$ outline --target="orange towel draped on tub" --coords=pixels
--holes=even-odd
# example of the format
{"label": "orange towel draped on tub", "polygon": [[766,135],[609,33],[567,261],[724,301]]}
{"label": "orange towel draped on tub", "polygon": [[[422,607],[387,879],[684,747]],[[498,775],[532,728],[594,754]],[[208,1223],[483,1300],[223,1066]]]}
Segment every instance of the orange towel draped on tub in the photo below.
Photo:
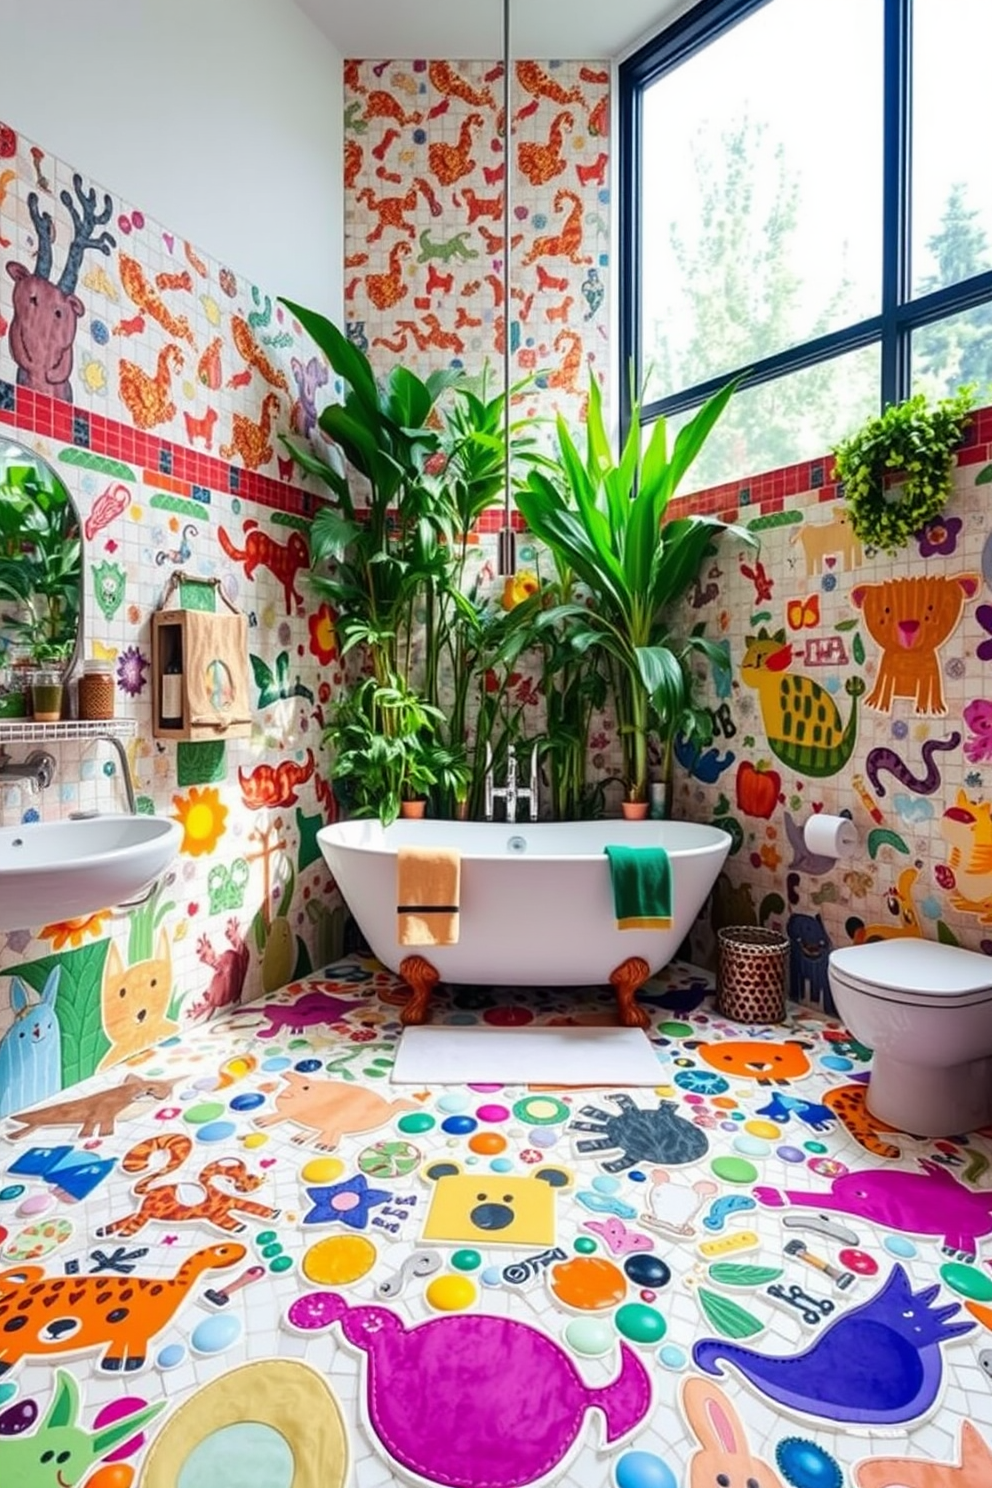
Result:
{"label": "orange towel draped on tub", "polygon": [[459,937],[460,855],[456,850],[437,847],[400,846],[397,857],[397,887],[398,943],[407,946],[440,946],[457,944]]}

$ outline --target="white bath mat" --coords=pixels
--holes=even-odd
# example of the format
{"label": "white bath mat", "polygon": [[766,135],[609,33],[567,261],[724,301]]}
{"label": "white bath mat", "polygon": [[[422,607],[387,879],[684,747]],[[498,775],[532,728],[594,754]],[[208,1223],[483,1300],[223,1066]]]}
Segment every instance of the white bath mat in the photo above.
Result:
{"label": "white bath mat", "polygon": [[655,1087],[662,1079],[655,1052],[644,1031],[636,1028],[591,1026],[545,1026],[495,1028],[483,1025],[469,1026],[423,1025],[404,1029],[391,1076],[392,1083],[421,1086],[439,1084],[554,1084],[595,1087]]}

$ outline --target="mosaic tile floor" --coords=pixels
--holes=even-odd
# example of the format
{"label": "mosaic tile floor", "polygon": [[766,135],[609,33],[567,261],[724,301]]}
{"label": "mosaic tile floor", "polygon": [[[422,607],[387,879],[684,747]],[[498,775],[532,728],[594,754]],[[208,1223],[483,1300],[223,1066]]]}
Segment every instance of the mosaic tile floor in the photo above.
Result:
{"label": "mosaic tile floor", "polygon": [[[981,1252],[992,1231],[992,1145],[987,1137],[928,1142],[877,1128],[864,1109],[870,1055],[835,1024],[796,1008],[788,1027],[743,1029],[716,1016],[699,973],[675,965],[646,988],[659,1066],[656,1091],[390,1086],[402,990],[377,964],[352,957],[271,1001],[234,1010],[165,1044],[128,1070],[101,1076],[5,1128],[0,1158],[0,1484],[16,1488],[331,1488],[411,1480],[460,1488],[601,1488],[989,1488],[992,1470],[992,1276]],[[611,995],[470,988],[443,994],[435,1016],[448,1022],[611,1021]]]}

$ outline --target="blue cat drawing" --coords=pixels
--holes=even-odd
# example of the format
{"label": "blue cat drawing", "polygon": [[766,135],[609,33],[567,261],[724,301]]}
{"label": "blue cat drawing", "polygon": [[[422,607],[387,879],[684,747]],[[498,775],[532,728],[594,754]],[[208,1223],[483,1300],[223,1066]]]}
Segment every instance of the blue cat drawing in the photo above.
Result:
{"label": "blue cat drawing", "polygon": [[974,1329],[974,1323],[949,1320],[959,1311],[960,1303],[933,1307],[940,1290],[937,1284],[914,1293],[904,1267],[896,1264],[883,1286],[866,1302],[833,1321],[805,1351],[791,1356],[769,1356],[716,1339],[701,1340],[693,1347],[693,1360],[704,1373],[720,1375],[724,1364],[732,1364],[756,1390],[773,1403],[832,1422],[866,1425],[903,1425],[925,1414],[937,1399],[942,1377],[941,1345]]}
{"label": "blue cat drawing", "polygon": [[62,1087],[61,1058],[61,1034],[55,1011],[61,968],[56,965],[48,975],[39,1001],[19,977],[12,976],[10,997],[15,1019],[0,1041],[0,1117],[16,1113],[56,1094]]}

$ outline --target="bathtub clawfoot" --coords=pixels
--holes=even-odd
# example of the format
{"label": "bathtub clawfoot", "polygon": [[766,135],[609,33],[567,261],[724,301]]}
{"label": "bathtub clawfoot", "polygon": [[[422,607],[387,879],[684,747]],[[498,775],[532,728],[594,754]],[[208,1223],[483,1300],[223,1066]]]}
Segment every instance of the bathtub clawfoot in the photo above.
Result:
{"label": "bathtub clawfoot", "polygon": [[399,967],[400,974],[411,990],[411,994],[400,1013],[400,1021],[405,1026],[421,1024],[428,1020],[430,1009],[429,1005],[432,991],[439,980],[439,973],[431,963],[421,956],[413,955],[403,959]]}
{"label": "bathtub clawfoot", "polygon": [[625,1026],[649,1029],[651,1020],[649,1013],[635,1002],[636,994],[648,979],[650,970],[648,962],[639,957],[629,957],[610,974],[609,981],[616,989],[620,1023]]}

